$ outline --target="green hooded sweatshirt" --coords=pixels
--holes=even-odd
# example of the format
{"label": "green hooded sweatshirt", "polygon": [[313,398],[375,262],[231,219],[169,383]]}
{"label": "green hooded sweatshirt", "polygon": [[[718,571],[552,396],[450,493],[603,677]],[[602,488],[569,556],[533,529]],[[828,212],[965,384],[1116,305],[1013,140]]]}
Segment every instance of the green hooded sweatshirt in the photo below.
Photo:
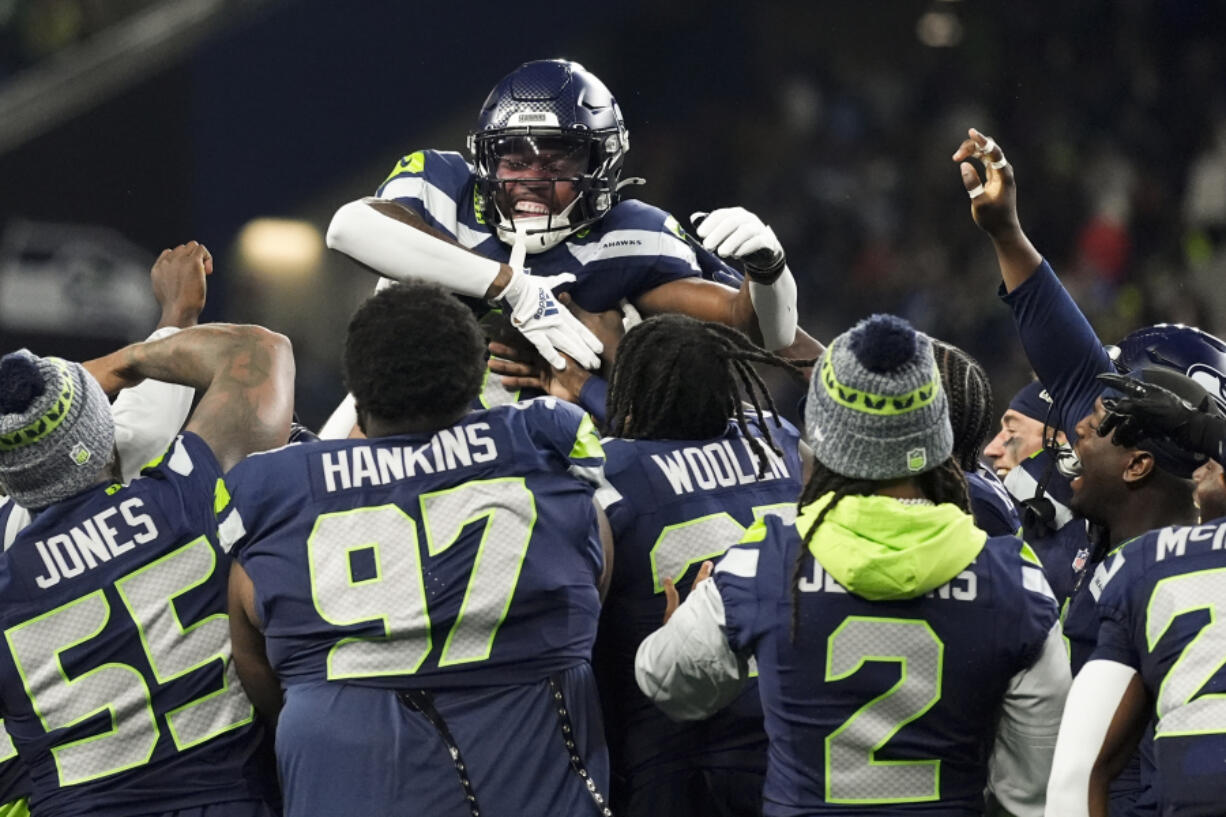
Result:
{"label": "green hooded sweatshirt", "polygon": [[[911,599],[937,588],[954,578],[974,560],[987,541],[987,534],[976,526],[972,517],[952,504],[928,505],[908,505],[888,496],[845,496],[825,518],[809,544],[810,551],[825,571],[851,592],[870,601]],[[807,506],[796,520],[795,525],[802,538],[834,495],[828,493]]]}

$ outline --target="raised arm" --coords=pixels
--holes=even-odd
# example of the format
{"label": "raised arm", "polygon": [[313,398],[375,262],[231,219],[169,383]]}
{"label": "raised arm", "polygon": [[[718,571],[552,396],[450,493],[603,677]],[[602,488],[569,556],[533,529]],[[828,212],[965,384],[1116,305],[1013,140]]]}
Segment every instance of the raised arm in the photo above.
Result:
{"label": "raised arm", "polygon": [[[134,479],[145,464],[164,451],[187,419],[194,395],[193,388],[154,380],[146,380],[134,388],[122,390],[112,405],[116,431],[116,444],[124,482]],[[195,325],[206,301],[206,277],[213,272],[212,259],[206,248],[193,241],[184,246],[193,251],[176,253],[168,249],[161,253],[151,270],[152,291],[163,310],[157,328],[147,340],[158,340]],[[92,361],[83,364],[88,370]]]}
{"label": "raised arm", "polygon": [[[130,345],[96,361],[93,373],[107,391],[131,386],[148,378],[190,386],[202,395],[187,427],[207,442],[225,471],[250,453],[283,445],[287,438],[293,410],[294,361],[289,339],[261,327],[221,324],[212,324],[188,328],[167,338]],[[175,254],[202,257],[204,247],[183,245],[171,251]]]}
{"label": "raised arm", "polygon": [[[971,214],[977,225],[992,238],[1000,266],[1005,302],[1009,305],[1029,362],[1052,397],[1059,417],[1058,428],[1075,441],[1074,425],[1093,411],[1094,401],[1102,390],[1095,377],[1114,368],[1092,326],[1023,232],[1018,215],[1014,171],[997,142],[971,128],[969,136],[952,156],[959,162],[962,181],[971,199]],[[982,180],[968,158],[983,161],[986,178]]]}

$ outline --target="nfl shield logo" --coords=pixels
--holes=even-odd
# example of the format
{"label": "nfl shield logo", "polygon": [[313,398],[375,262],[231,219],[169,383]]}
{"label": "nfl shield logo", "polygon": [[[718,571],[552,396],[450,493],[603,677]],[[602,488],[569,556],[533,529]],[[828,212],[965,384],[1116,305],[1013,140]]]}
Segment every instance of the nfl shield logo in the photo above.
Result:
{"label": "nfl shield logo", "polygon": [[921,447],[909,450],[907,454],[907,464],[910,471],[915,472],[922,471],[926,465],[926,450]]}
{"label": "nfl shield logo", "polygon": [[70,452],[73,462],[80,466],[87,464],[91,457],[91,453],[81,442],[77,442]]}
{"label": "nfl shield logo", "polygon": [[1078,551],[1072,563],[1073,572],[1079,572],[1083,570],[1088,560],[1089,553],[1089,549],[1083,548]]}

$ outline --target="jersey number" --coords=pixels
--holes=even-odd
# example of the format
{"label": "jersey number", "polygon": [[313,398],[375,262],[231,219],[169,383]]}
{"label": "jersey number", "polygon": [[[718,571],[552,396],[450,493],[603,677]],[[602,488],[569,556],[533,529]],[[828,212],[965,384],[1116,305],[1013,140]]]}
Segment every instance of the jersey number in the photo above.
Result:
{"label": "jersey number", "polygon": [[[719,556],[743,538],[747,529],[726,512],[720,512],[663,528],[650,551],[650,558],[655,593],[663,593],[663,579],[668,578],[678,582],[691,566]],[[757,520],[769,514],[779,516],[786,523],[792,522],[796,514],[796,503],[780,503],[753,507],[752,512]]]}
{"label": "jersey number", "polygon": [[900,679],[888,690],[864,705],[825,739],[825,781],[827,802],[859,805],[935,801],[939,799],[939,760],[877,760],[876,755],[898,731],[927,712],[941,697],[944,644],[925,621],[850,616],[828,637],[825,682],[841,681],[857,673],[865,662],[888,662],[900,664]]}
{"label": "jersey number", "polygon": [[[343,638],[329,651],[327,673],[329,680],[416,673],[433,647],[417,522],[395,504],[320,515],[307,542],[314,606],[324,620],[339,627],[378,622],[384,636]],[[506,617],[536,521],[535,499],[520,477],[469,482],[452,489],[422,495],[419,502],[428,555],[438,556],[453,546],[468,523],[482,521],[482,535],[460,611],[445,640],[439,662],[440,667],[488,659],[498,630]],[[373,576],[359,579],[353,575],[352,553],[370,550],[375,568]]]}
{"label": "jersey number", "polygon": [[[108,730],[51,747],[61,786],[83,783],[142,765],[151,760],[160,734],[148,682],[138,668],[114,661],[70,677],[64,665],[64,653],[101,635],[115,611],[101,589],[7,630],[5,637],[33,708],[46,731],[74,727],[105,712]],[[240,687],[230,656],[228,617],[222,612],[184,627],[174,606],[175,599],[211,580],[217,567],[216,551],[203,536],[118,580],[115,585],[126,611],[136,625],[144,652],[158,684],[165,684],[207,667],[221,687],[163,714],[176,749],[185,750],[252,721],[253,709]]]}
{"label": "jersey number", "polygon": [[1148,648],[1151,653],[1177,616],[1199,610],[1207,610],[1211,619],[1185,647],[1162,681],[1156,701],[1158,720],[1155,738],[1226,732],[1226,693],[1197,694],[1226,666],[1226,622],[1218,611],[1226,612],[1226,567],[1164,578],[1155,585],[1147,607],[1146,626]]}

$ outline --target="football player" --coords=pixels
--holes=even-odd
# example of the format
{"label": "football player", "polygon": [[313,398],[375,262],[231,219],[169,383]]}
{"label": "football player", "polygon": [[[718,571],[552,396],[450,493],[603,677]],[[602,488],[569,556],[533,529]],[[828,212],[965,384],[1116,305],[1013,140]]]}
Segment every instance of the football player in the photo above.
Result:
{"label": "football player", "polygon": [[609,771],[591,658],[600,609],[598,587],[610,565],[595,527],[601,515],[593,501],[604,458],[591,418],[570,404],[550,397],[470,412],[485,371],[483,338],[472,311],[436,284],[414,283],[391,286],[367,300],[350,322],[343,365],[366,438],[295,445],[245,461],[226,476],[227,497],[218,506],[223,544],[237,555],[230,579],[234,656],[245,685],[262,711],[279,716],[276,748],[288,816],[393,817],[409,812],[443,817],[608,814]]}
{"label": "football player", "polygon": [[[1193,452],[1169,438],[1175,428],[1129,412],[1128,401],[1152,396],[1158,387],[1177,399],[1174,408],[1186,421],[1215,427],[1211,448],[1219,455],[1226,426],[1221,411],[1200,385],[1168,369],[1150,368],[1134,374],[1142,383],[1117,375],[1103,375],[1112,388],[1097,401],[1095,412],[1077,425],[1078,453],[1084,472],[1073,482],[1075,507],[1090,518],[1109,526],[1114,550],[1096,569],[1090,585],[1101,621],[1096,649],[1075,680],[1063,721],[1048,795],[1051,814],[1106,816],[1112,804],[1107,783],[1124,766],[1140,740],[1152,743],[1152,762],[1157,778],[1149,793],[1156,802],[1156,813],[1176,815],[1219,815],[1226,800],[1226,720],[1220,700],[1226,691],[1220,618],[1226,599],[1226,519],[1197,525],[1187,483],[1168,475],[1169,463]],[[1172,524],[1146,531],[1147,515],[1162,513]]]}
{"label": "football player", "polygon": [[[192,389],[155,380],[147,380],[132,388],[123,390],[110,408],[115,422],[115,447],[124,484],[137,477],[142,466],[166,449],[187,418],[194,393]],[[158,325],[147,340],[156,340],[195,324],[205,302],[205,275],[212,272],[212,263],[209,257],[198,267],[179,255],[172,258],[167,249],[151,269],[153,294],[163,310]],[[11,740],[0,726],[0,817],[16,817],[27,813],[25,802],[30,790],[28,775]],[[6,551],[15,540],[18,532],[31,522],[30,512],[0,493],[0,543]],[[99,361],[88,361],[82,364],[89,371]]]}
{"label": "football player", "polygon": [[778,367],[803,383],[801,370],[754,345],[737,330],[679,315],[655,316],[630,330],[619,347],[608,404],[611,438],[602,441],[607,457],[606,476],[613,490],[597,494],[609,518],[615,545],[614,573],[602,615],[596,656],[615,780],[615,812],[624,815],[760,815],[767,745],[755,683],[749,684],[738,699],[707,720],[681,723],[670,720],[643,695],[634,681],[634,656],[641,640],[659,627],[677,585],[688,587],[704,562],[719,557],[767,512],[792,520],[802,480],[801,445],[796,428],[776,416],[773,403],[751,367],[756,362]]}
{"label": "football player", "polygon": [[1055,604],[1034,556],[1016,536],[989,537],[972,522],[964,477],[954,458],[948,407],[928,339],[899,318],[878,314],[832,341],[811,381],[804,422],[815,460],[794,524],[766,515],[717,564],[712,580],[699,583],[666,624],[642,643],[637,654],[636,677],[643,692],[674,717],[699,718],[732,700],[748,676],[748,656],[756,656],[769,749],[763,811],[766,816],[982,813],[986,785],[1011,815],[1041,816],[1051,756],[1069,677]]}
{"label": "football player", "polygon": [[[602,344],[556,303],[553,290],[561,285],[584,310],[602,313],[627,300],[646,314],[677,312],[738,327],[772,350],[792,346],[796,357],[814,358],[821,348],[796,326],[796,285],[774,232],[744,208],[724,208],[700,219],[695,240],[672,216],[643,202],[621,198],[622,187],[642,180],[621,178],[630,140],[620,109],[606,85],[576,62],[542,59],[524,64],[500,81],[482,106],[476,128],[469,136],[471,163],[458,153],[425,149],[403,157],[373,198],[347,203],[337,211],[328,229],[327,244],[392,279],[425,278],[470,298],[503,300],[512,322],[555,369],[564,368],[563,351],[587,368],[597,368]],[[481,396],[486,406],[519,399],[501,389],[499,378],[491,378]],[[746,272],[744,280],[720,258],[741,262]],[[473,307],[482,313],[488,306],[474,299]]]}
{"label": "football player", "polygon": [[[1226,343],[1197,329],[1161,324],[1134,332],[1115,349],[1103,346],[1083,314],[1022,230],[1017,212],[1015,172],[996,141],[972,129],[952,158],[959,163],[962,180],[970,198],[972,218],[993,240],[1002,276],[1001,297],[1011,308],[1027,358],[1054,401],[1056,422],[1076,449],[1078,424],[1093,414],[1102,386],[1095,377],[1104,373],[1160,369],[1190,377],[1211,387],[1221,399],[1226,382]],[[1120,530],[1100,528],[1092,532],[1089,560],[1076,580],[1064,616],[1064,628],[1069,640],[1074,672],[1078,672],[1097,642],[1099,620],[1089,579],[1091,568],[1128,537]],[[1132,536],[1162,526],[1196,521],[1191,478],[1197,466],[1207,460],[1202,454],[1196,461],[1181,457],[1166,458],[1160,472],[1177,480],[1186,490],[1185,501],[1177,506],[1161,503],[1130,502],[1125,510],[1137,515],[1128,526]],[[1112,814],[1142,813],[1151,807],[1154,792],[1144,776],[1152,765],[1143,762],[1153,743],[1142,740],[1139,755],[1112,783]],[[967,159],[983,161],[984,179]],[[1077,472],[1076,463],[1071,463],[1071,475]]]}
{"label": "football player", "polygon": [[[264,732],[233,670],[225,613],[226,555],[217,546],[213,494],[223,472],[249,453],[284,443],[292,411],[294,361],[288,340],[261,328],[217,325],[187,328],[165,339],[128,346],[96,362],[93,378],[81,365],[19,351],[0,360],[0,486],[16,502],[38,513],[0,558],[0,703],[8,730],[31,774],[31,812],[42,816],[198,814],[202,817],[264,817],[276,801],[276,779],[261,761]],[[114,453],[115,425],[105,393],[150,378],[196,387],[203,394],[185,429],[165,454],[142,469],[143,478],[123,486]],[[208,251],[193,243],[169,252],[166,263],[187,263],[203,274]]]}

